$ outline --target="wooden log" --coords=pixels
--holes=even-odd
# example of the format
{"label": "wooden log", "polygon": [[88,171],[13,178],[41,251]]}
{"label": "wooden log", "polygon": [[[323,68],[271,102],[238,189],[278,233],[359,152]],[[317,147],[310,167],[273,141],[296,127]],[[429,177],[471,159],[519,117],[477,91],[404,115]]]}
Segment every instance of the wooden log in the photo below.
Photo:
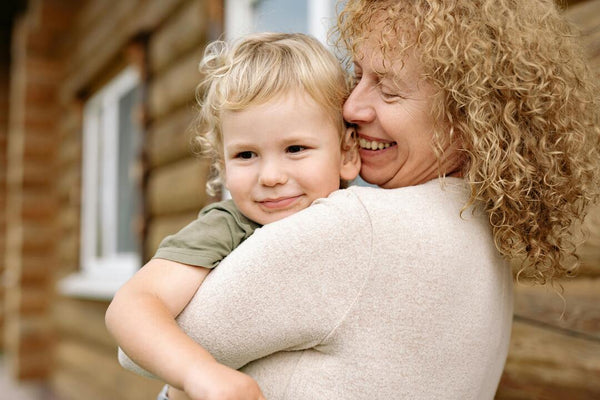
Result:
{"label": "wooden log", "polygon": [[[75,375],[94,389],[95,392],[104,394],[104,398],[131,400],[155,398],[163,384],[159,381],[141,377],[123,369],[118,362],[116,348],[109,352],[88,345],[74,338],[62,340],[58,345],[56,350],[57,366],[59,370]],[[97,371],[102,371],[101,375]]]}
{"label": "wooden log", "polygon": [[578,248],[577,253],[579,256],[582,264],[579,272],[579,276],[600,277],[600,206],[597,205],[591,209],[584,222],[584,227],[588,232],[589,234],[585,242]]}
{"label": "wooden log", "polygon": [[80,266],[79,253],[79,246],[80,240],[78,231],[66,233],[68,234],[61,233],[61,239],[57,245],[56,254],[57,263],[61,266],[53,273],[59,272],[68,273],[78,271]]}
{"label": "wooden log", "polygon": [[30,189],[23,193],[21,197],[21,205],[22,215],[24,218],[39,219],[48,219],[54,217],[54,216],[58,209],[58,205],[54,196],[48,196],[47,191],[42,189],[40,190]]}
{"label": "wooden log", "polygon": [[520,318],[541,325],[546,326],[550,329],[559,329],[567,331],[572,335],[582,335],[600,340],[600,309],[598,305],[600,301],[600,279],[578,277],[573,279],[559,282],[564,288],[564,302],[556,290],[548,287],[519,285],[515,286],[515,315]]}
{"label": "wooden log", "polygon": [[170,113],[156,122],[149,132],[147,148],[150,168],[154,168],[192,155],[192,125],[195,113],[191,107],[185,106],[177,110]]}
{"label": "wooden log", "polygon": [[[22,285],[26,283],[28,291],[30,284],[40,285],[41,284],[47,285],[50,278],[50,272],[56,269],[57,265],[56,257],[54,255],[44,254],[45,253],[39,254],[27,252],[22,255],[21,260],[21,272],[20,281]],[[47,298],[44,303],[48,303]],[[48,293],[43,294],[48,296]]]}
{"label": "wooden log", "polygon": [[53,338],[50,321],[42,315],[30,314],[26,314],[19,310],[18,318],[15,313],[14,304],[10,304],[6,311],[6,316],[5,341],[4,345],[11,362],[11,371],[14,378],[19,380],[44,379],[48,374],[51,362],[51,355],[48,349]]}
{"label": "wooden log", "polygon": [[22,184],[25,187],[29,186],[38,188],[41,187],[47,187],[51,186],[53,175],[53,168],[49,168],[52,164],[47,162],[47,160],[29,160],[28,162],[15,168],[21,168]]}
{"label": "wooden log", "polygon": [[[97,388],[93,382],[89,382],[81,378],[80,374],[75,371],[66,370],[58,366],[53,369],[50,379],[50,385],[53,392],[62,400],[79,400],[83,399],[90,400],[105,400],[109,398],[117,400],[122,400],[118,397],[110,397],[112,395],[110,394],[103,392],[102,388]],[[118,392],[115,391],[112,396],[118,396]]]}
{"label": "wooden log", "polygon": [[73,231],[78,231],[79,229],[80,214],[78,208],[74,207],[63,204],[58,213],[58,226],[61,231],[61,240],[64,239],[63,235],[69,233]]}
{"label": "wooden log", "polygon": [[150,175],[148,182],[148,186],[146,195],[148,200],[148,212],[153,216],[193,211],[198,212],[202,206],[206,203],[207,199],[205,188],[206,178],[208,174],[209,168],[208,162],[193,158],[190,158],[153,170]]}
{"label": "wooden log", "polygon": [[82,155],[82,143],[80,137],[71,136],[67,138],[63,139],[58,150],[57,155],[57,160],[63,167],[72,165],[76,163],[79,165],[81,161]]}
{"label": "wooden log", "polygon": [[[53,34],[58,31],[67,27],[71,20],[71,14],[75,12],[70,1],[40,1],[28,3],[28,11],[27,16],[30,20],[29,23],[30,33],[34,39],[37,35],[46,36],[50,36],[44,39],[49,42],[54,38]],[[39,48],[37,43],[32,43],[32,48]],[[43,47],[47,49],[55,50],[54,46],[50,47]]]}
{"label": "wooden log", "polygon": [[52,163],[57,153],[57,137],[52,132],[55,126],[44,123],[44,128],[29,129],[26,125],[27,133],[24,137],[24,145],[22,155],[24,162],[42,162],[46,164]]}
{"label": "wooden log", "polygon": [[54,248],[56,236],[56,228],[46,220],[23,220],[19,231],[22,233],[22,239],[23,241],[21,249],[22,252],[43,253],[51,252]]}
{"label": "wooden log", "polygon": [[189,53],[183,58],[159,75],[156,76],[149,89],[149,95],[148,100],[150,117],[154,120],[160,118],[175,109],[186,105],[192,108],[195,102],[195,89],[200,79],[200,74],[198,70],[198,64],[201,59],[202,53],[201,48]]}
{"label": "wooden log", "polygon": [[[84,14],[77,22],[72,36],[80,38],[74,45],[75,50],[68,62],[64,84],[60,88],[59,97],[62,103],[67,103],[76,97],[77,93],[85,89],[93,91],[99,87],[90,85],[112,61],[119,56],[120,51],[125,48],[128,41],[138,33],[154,31],[183,0],[154,0],[150,1],[130,0],[109,5],[107,10],[101,5],[93,5],[98,8]],[[98,21],[95,25],[89,21]],[[103,82],[97,81],[100,86]],[[102,1],[96,0],[96,4]]]}
{"label": "wooden log", "polygon": [[26,352],[20,353],[17,362],[16,360],[15,377],[19,380],[37,380],[39,381],[44,380],[49,376],[51,364],[51,354],[46,351],[37,351],[34,347]]}
{"label": "wooden log", "polygon": [[[44,314],[48,308],[49,302],[48,300],[52,294],[52,290],[49,284],[49,277],[48,276],[35,280],[29,280],[25,279],[25,282],[21,282],[19,297],[19,311],[21,320],[23,320],[23,316],[29,314]],[[21,279],[27,278],[28,273],[22,270]],[[38,267],[32,272],[34,273],[38,272]]]}
{"label": "wooden log", "polygon": [[104,323],[104,315],[109,303],[87,300],[83,300],[58,296],[52,306],[52,317],[60,337],[76,337],[85,342],[96,347],[100,347],[105,349],[105,351],[112,351],[116,349],[116,343],[112,338],[107,329]]}
{"label": "wooden log", "polygon": [[514,324],[508,358],[500,384],[495,399],[543,399],[550,400],[569,399],[578,400],[600,398],[600,341],[570,336],[560,331],[548,329],[526,322],[517,319]]}
{"label": "wooden log", "polygon": [[149,44],[149,53],[150,67],[154,74],[160,73],[166,67],[171,63],[175,62],[187,53],[197,48],[202,48],[205,41],[207,11],[206,13],[206,2],[194,0],[189,1],[179,8],[175,14],[169,18],[166,22],[152,37]]}
{"label": "wooden log", "polygon": [[78,34],[85,35],[87,31],[93,29],[95,25],[99,23],[109,15],[112,5],[106,1],[98,0],[92,0],[86,2],[82,7],[75,22],[73,23],[74,27]]}
{"label": "wooden log", "polygon": [[65,169],[58,179],[56,185],[56,194],[58,199],[66,201],[68,205],[75,207],[79,207],[81,202],[81,177],[82,173],[80,165],[73,165],[70,167]]}
{"label": "wooden log", "polygon": [[[63,64],[61,59],[41,56],[36,56],[35,54],[27,57],[24,61],[24,67],[27,72],[27,82],[35,84],[47,84],[56,85],[62,77],[63,73]],[[67,20],[71,18],[70,14],[67,18]]]}
{"label": "wooden log", "polygon": [[175,233],[191,222],[196,219],[198,212],[189,212],[180,214],[154,218],[150,221],[146,244],[145,253],[149,259],[156,251],[161,241],[167,236]]}
{"label": "wooden log", "polygon": [[[130,28],[135,19],[130,17],[141,10],[140,0],[123,0],[106,7],[93,4],[93,11],[88,14],[84,12],[82,18],[89,18],[90,13],[96,16],[84,26],[81,19],[74,24],[73,35],[79,40],[72,47],[70,58],[66,60],[66,79],[61,90],[67,88],[71,89],[68,97],[61,94],[63,98],[73,98],[75,93],[90,84],[110,62],[123,48],[133,33]],[[91,89],[93,91],[106,82],[97,82],[98,86]]]}
{"label": "wooden log", "polygon": [[600,1],[598,0],[581,1],[577,4],[569,7],[564,11],[564,15],[572,22],[584,30],[594,26],[600,25]]}
{"label": "wooden log", "polygon": [[81,128],[83,124],[83,107],[84,103],[81,99],[77,98],[75,99],[69,99],[69,101],[59,103],[60,105],[62,114],[60,119],[57,123],[57,128],[60,138],[64,140],[65,138],[74,139],[81,141]]}

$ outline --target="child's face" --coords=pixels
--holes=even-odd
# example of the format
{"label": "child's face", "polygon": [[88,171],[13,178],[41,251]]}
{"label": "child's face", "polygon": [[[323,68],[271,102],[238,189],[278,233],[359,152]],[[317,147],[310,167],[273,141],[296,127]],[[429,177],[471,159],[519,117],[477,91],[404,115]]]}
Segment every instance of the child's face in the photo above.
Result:
{"label": "child's face", "polygon": [[340,177],[349,180],[355,178],[345,169],[340,148],[339,129],[325,111],[309,95],[299,92],[294,92],[276,98],[264,104],[237,111],[226,111],[222,117],[222,127],[225,169],[225,184],[238,208],[249,218],[261,224],[273,222],[306,208],[316,199],[325,197],[339,188]]}

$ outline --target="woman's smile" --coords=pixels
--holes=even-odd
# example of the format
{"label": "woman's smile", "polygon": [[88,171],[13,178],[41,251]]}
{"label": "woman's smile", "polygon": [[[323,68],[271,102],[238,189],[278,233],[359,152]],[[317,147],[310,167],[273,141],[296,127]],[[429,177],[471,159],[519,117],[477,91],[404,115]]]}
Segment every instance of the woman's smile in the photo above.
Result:
{"label": "woman's smile", "polygon": [[367,137],[361,136],[359,139],[359,143],[360,149],[370,150],[373,151],[384,150],[392,146],[398,145],[393,141],[383,141],[378,139]]}

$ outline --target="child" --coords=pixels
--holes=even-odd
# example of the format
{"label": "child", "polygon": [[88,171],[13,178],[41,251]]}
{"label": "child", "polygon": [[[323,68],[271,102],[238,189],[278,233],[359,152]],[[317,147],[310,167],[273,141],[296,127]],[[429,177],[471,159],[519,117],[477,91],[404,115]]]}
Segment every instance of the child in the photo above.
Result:
{"label": "child", "polygon": [[220,41],[208,46],[200,66],[204,78],[198,88],[200,131],[198,138],[204,153],[212,158],[216,176],[207,184],[210,192],[223,182],[233,199],[211,205],[202,210],[197,220],[162,242],[154,258],[120,289],[107,311],[106,322],[109,329],[125,352],[140,365],[176,387],[184,389],[191,398],[220,398],[233,393],[253,398],[261,398],[260,391],[254,381],[239,372],[219,364],[176,326],[175,318],[193,296],[208,272],[260,226],[276,221],[306,208],[316,199],[325,197],[358,174],[360,163],[352,131],[345,127],[341,111],[349,90],[345,74],[335,57],[315,39],[302,34],[263,33],[249,36],[230,46]]}

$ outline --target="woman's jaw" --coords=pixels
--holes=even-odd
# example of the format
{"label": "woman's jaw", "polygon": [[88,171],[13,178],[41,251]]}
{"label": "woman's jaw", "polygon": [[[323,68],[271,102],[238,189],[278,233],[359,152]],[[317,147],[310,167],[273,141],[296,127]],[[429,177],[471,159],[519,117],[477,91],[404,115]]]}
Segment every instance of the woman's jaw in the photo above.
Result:
{"label": "woman's jaw", "polygon": [[397,143],[389,140],[377,139],[373,137],[359,134],[359,152],[361,159],[361,178],[367,182],[385,188],[397,188],[418,185],[434,179],[442,175],[456,177],[462,177],[462,170],[464,161],[456,145],[445,148],[442,162],[439,162],[433,150],[433,146],[428,146],[428,150],[422,149],[418,152],[411,152]]}

